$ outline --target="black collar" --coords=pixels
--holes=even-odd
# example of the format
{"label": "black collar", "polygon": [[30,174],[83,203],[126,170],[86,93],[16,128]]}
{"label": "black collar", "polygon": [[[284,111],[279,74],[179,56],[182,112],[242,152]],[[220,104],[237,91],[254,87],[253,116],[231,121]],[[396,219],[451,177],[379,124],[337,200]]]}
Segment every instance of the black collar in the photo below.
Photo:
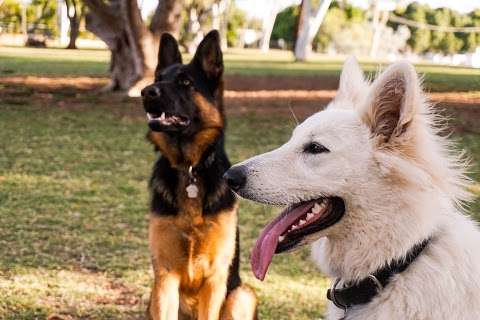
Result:
{"label": "black collar", "polygon": [[393,276],[406,270],[411,263],[420,255],[424,248],[428,245],[430,238],[429,238],[413,246],[404,258],[394,260],[381,269],[352,285],[343,286],[342,288],[336,288],[340,280],[338,277],[335,282],[332,288],[327,291],[327,298],[335,304],[339,308],[346,310],[354,306],[369,303],[383,288],[387,286]]}

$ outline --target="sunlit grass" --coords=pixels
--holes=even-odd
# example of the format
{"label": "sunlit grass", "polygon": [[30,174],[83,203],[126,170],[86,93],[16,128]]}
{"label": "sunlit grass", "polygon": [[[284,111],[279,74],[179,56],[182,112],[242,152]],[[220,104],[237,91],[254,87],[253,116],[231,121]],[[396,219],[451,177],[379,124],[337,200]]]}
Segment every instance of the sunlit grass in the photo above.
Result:
{"label": "sunlit grass", "polygon": [[[83,75],[108,77],[109,51],[97,49],[66,50],[62,49],[41,49],[35,48],[1,47],[0,52],[0,75],[21,75],[74,76]],[[273,50],[268,54],[264,54],[256,50],[245,50],[233,49],[225,53],[226,74],[232,74],[248,75],[312,76],[321,77],[338,77],[344,59],[343,55],[335,58],[315,54],[309,62],[295,62],[292,53],[285,51]],[[480,91],[480,69],[421,64],[417,66],[419,73],[425,74],[425,84],[428,89],[434,91]],[[387,65],[386,61],[374,61],[366,60],[362,63],[367,73],[374,73]],[[190,59],[190,55],[186,55],[186,61]],[[321,81],[320,78],[312,81]]]}
{"label": "sunlit grass", "polygon": [[[0,245],[3,249],[0,259],[0,319],[38,319],[53,314],[68,314],[77,318],[102,319],[129,319],[142,317],[151,282],[151,275],[146,233],[148,204],[147,181],[150,169],[155,157],[151,147],[144,138],[146,128],[143,119],[120,116],[109,112],[111,106],[100,105],[74,110],[44,107],[33,104],[33,106],[16,106],[0,104],[0,118],[3,128],[0,132],[0,211]],[[242,274],[246,281],[256,288],[261,301],[260,312],[262,319],[311,319],[322,314],[325,302],[324,293],[326,281],[308,260],[308,249],[276,257],[265,283],[253,279],[248,262],[249,252],[260,229],[278,210],[243,201],[240,213],[240,227],[242,242]],[[289,119],[245,116],[231,118],[227,146],[233,162],[277,146],[289,137],[292,124]]]}

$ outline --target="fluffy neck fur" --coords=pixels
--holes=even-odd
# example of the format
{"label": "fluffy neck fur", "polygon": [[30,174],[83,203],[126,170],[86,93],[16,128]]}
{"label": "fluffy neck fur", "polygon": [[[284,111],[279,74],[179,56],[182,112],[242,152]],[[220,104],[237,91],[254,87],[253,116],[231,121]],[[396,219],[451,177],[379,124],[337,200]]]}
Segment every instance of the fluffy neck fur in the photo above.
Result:
{"label": "fluffy neck fur", "polygon": [[[327,274],[349,281],[359,280],[374,272],[394,259],[402,258],[416,244],[431,236],[434,244],[438,231],[451,221],[462,214],[459,204],[469,199],[469,194],[465,191],[469,181],[464,174],[464,162],[458,157],[453,157],[449,142],[437,134],[439,130],[435,128],[435,121],[428,104],[421,104],[423,112],[417,115],[412,124],[408,156],[400,152],[389,150],[377,150],[372,161],[378,164],[377,178],[364,181],[350,199],[346,199],[348,215],[344,217],[345,221],[330,233],[327,240],[320,241],[314,245],[313,256]],[[373,181],[381,181],[379,185],[373,185]]]}

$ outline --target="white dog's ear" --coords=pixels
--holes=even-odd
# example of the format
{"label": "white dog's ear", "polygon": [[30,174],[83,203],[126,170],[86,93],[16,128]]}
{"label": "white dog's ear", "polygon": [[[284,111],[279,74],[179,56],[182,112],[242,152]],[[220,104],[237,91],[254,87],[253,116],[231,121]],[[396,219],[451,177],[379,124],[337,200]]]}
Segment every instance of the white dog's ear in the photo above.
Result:
{"label": "white dog's ear", "polygon": [[408,129],[411,124],[416,112],[416,107],[420,100],[421,90],[417,74],[412,64],[405,61],[393,64],[388,68],[373,82],[367,99],[360,113],[363,120],[370,128],[373,136],[375,136],[380,144],[391,142],[397,138],[401,137]]}
{"label": "white dog's ear", "polygon": [[365,81],[363,72],[355,57],[353,56],[349,56],[344,63],[341,74],[339,84],[339,88],[336,95],[334,105],[343,106],[354,107],[361,103],[368,89],[368,83]]}

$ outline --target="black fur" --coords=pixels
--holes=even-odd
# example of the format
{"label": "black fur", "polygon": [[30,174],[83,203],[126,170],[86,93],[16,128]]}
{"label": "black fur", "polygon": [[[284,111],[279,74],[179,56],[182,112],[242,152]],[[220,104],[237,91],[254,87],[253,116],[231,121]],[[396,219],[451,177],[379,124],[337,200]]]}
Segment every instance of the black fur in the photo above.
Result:
{"label": "black fur", "polygon": [[[189,126],[164,127],[149,122],[150,130],[166,132],[169,145],[181,150],[183,145],[191,141],[193,137],[201,128],[202,120],[192,97],[192,93],[199,93],[216,107],[223,118],[223,90],[222,86],[223,62],[222,54],[219,43],[219,35],[217,31],[212,31],[204,38],[191,62],[187,64],[183,64],[176,40],[170,34],[164,34],[161,39],[158,65],[155,74],[155,83],[142,90],[143,102],[146,112],[157,114],[164,112],[182,116],[189,119]],[[195,166],[194,171],[197,186],[204,191],[202,215],[215,215],[224,210],[232,209],[237,199],[224,180],[223,175],[231,166],[224,148],[224,136],[223,131],[205,151],[199,164]],[[151,201],[151,210],[154,214],[166,216],[175,216],[178,212],[181,205],[176,195],[179,189],[186,186],[178,186],[181,175],[187,177],[189,172],[173,168],[166,156],[161,156],[155,163],[150,181]],[[237,226],[235,255],[230,267],[227,287],[229,293],[241,284],[239,273],[239,234]],[[184,85],[184,80],[188,80],[190,85]],[[213,156],[213,162],[208,160]]]}
{"label": "black fur", "polygon": [[[222,176],[231,166],[224,150],[224,140],[222,135],[205,153],[200,165],[193,171],[197,179],[196,183],[198,187],[203,189],[205,194],[204,198],[202,199],[204,215],[215,214],[222,210],[231,209],[235,202],[235,194],[229,189]],[[164,157],[160,157],[155,164],[150,182],[150,187],[152,195],[151,208],[152,212],[161,215],[176,215],[179,207],[177,201],[176,193],[178,189],[179,175],[187,175],[187,172],[178,170],[171,167],[169,161]],[[213,153],[213,162],[207,166],[202,165]]]}

